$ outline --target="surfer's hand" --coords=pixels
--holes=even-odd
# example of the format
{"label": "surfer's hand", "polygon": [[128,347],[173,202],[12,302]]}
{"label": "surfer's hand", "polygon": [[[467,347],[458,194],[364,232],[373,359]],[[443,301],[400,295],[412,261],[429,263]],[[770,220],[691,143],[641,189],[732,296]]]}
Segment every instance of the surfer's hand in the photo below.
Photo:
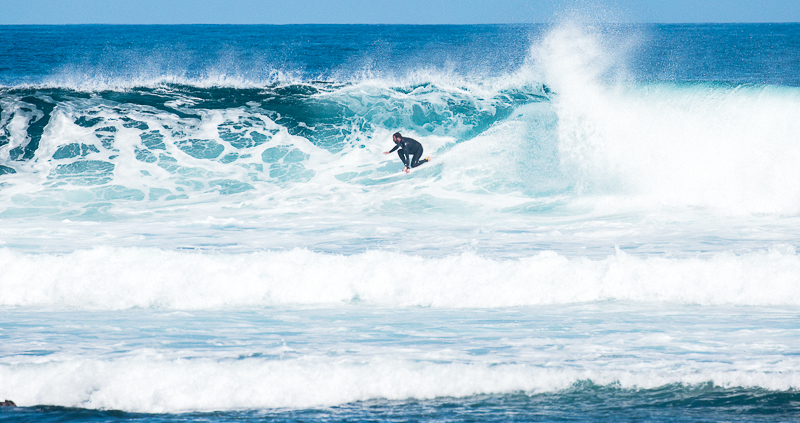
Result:
{"label": "surfer's hand", "polygon": [[389,154],[388,150],[387,152],[383,152],[383,154]]}
{"label": "surfer's hand", "polygon": [[410,173],[410,171],[408,167],[405,167],[404,170],[405,173]]}

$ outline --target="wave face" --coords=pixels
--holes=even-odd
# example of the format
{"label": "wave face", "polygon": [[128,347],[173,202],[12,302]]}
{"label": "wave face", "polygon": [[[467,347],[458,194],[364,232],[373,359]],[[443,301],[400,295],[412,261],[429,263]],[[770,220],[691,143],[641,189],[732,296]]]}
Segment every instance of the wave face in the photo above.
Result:
{"label": "wave face", "polygon": [[[376,185],[386,176],[396,176],[402,166],[394,153],[391,161],[380,157],[394,128],[408,128],[405,133],[419,137],[432,154],[444,153],[460,143],[481,136],[495,125],[514,125],[506,120],[518,107],[548,100],[542,86],[504,89],[485,96],[455,87],[442,87],[430,82],[404,87],[388,87],[374,82],[353,84],[307,83],[246,89],[236,88],[173,86],[83,93],[61,89],[14,89],[4,92],[5,109],[2,141],[7,164],[5,171],[19,175],[5,177],[8,185],[29,177],[40,180],[33,189],[45,191],[41,195],[81,204],[102,200],[163,201],[204,198],[208,193],[223,197],[252,191],[257,196],[292,187],[322,186],[326,189]],[[500,180],[485,186],[523,186],[521,179]],[[522,118],[531,119],[549,113],[545,110]]]}
{"label": "wave face", "polygon": [[[701,420],[706,415],[759,419],[797,414],[800,283],[800,143],[800,77],[794,72],[800,25],[606,26],[567,22],[549,26],[0,27],[0,89],[0,396],[22,405],[7,416],[28,420],[107,419],[113,414],[140,421],[302,419],[355,420],[459,420],[495,415],[562,420]],[[420,141],[433,160],[406,175],[397,154],[384,155],[397,131]]]}

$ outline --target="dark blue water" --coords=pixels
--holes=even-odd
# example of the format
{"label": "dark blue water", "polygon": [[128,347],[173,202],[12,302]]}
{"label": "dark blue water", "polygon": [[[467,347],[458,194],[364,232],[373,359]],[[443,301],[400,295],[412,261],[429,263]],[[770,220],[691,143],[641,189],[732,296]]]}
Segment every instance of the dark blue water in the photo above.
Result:
{"label": "dark blue water", "polygon": [[[124,81],[128,78],[177,76],[200,79],[215,71],[257,83],[274,82],[276,70],[285,72],[302,80],[345,81],[358,78],[363,71],[371,71],[382,77],[402,76],[419,69],[450,70],[467,75],[501,75],[520,66],[527,56],[531,43],[548,31],[549,25],[410,26],[374,25],[207,26],[203,25],[162,26],[128,26],[83,25],[79,26],[0,26],[0,85],[13,86],[24,83],[40,84],[64,73],[77,73],[76,78],[82,82],[105,77]],[[637,79],[692,81],[716,81],[800,85],[796,67],[800,42],[800,24],[682,24],[675,25],[604,26],[604,32],[623,38],[633,37],[642,48],[636,50],[631,64]]]}
{"label": "dark blue water", "polygon": [[43,82],[65,70],[85,73],[84,78],[107,76],[120,79],[141,77],[143,72],[155,77],[175,75],[191,79],[207,77],[209,73],[218,72],[262,84],[272,82],[276,70],[304,80],[346,81],[365,71],[374,71],[382,76],[401,75],[419,68],[448,69],[469,73],[478,71],[499,74],[520,64],[527,52],[529,37],[542,32],[542,27],[516,26],[382,26],[359,25],[242,26],[56,26],[0,27],[1,54],[4,61],[0,66],[0,82],[6,85]]}
{"label": "dark blue water", "polygon": [[690,387],[670,386],[658,389],[629,391],[616,388],[595,386],[590,383],[581,383],[570,389],[553,394],[529,394],[485,395],[463,398],[445,398],[423,401],[368,401],[327,408],[296,410],[273,410],[170,414],[166,415],[131,413],[47,406],[0,410],[0,421],[17,422],[51,422],[74,421],[97,422],[187,422],[204,421],[227,422],[255,421],[298,422],[316,421],[324,422],[363,421],[399,422],[415,421],[428,422],[541,422],[564,421],[620,422],[660,421],[681,422],[795,422],[800,402],[800,393],[794,392],[779,393],[761,390],[724,389],[707,386]]}

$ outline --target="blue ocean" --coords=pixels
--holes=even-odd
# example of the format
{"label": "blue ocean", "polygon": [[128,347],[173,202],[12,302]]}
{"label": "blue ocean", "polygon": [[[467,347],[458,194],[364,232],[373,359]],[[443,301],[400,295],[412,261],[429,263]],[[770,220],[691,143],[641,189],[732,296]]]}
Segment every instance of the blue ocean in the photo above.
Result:
{"label": "blue ocean", "polygon": [[[497,421],[661,421],[678,422],[797,421],[800,415],[800,75],[800,24],[626,25],[566,19],[553,24],[448,26],[338,25],[262,26],[0,26],[0,400],[12,400],[17,407],[0,407],[0,422]],[[431,160],[406,174],[391,141],[395,131],[419,141]]]}

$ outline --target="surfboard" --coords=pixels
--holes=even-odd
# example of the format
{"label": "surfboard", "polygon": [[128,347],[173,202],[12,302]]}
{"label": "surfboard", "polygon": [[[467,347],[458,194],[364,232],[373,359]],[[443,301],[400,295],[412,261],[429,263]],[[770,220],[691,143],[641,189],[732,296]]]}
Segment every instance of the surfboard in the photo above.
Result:
{"label": "surfboard", "polygon": [[[390,178],[395,177],[402,176],[406,174],[402,169],[401,171],[387,175],[375,178],[372,179],[375,180],[381,180]],[[425,161],[420,161],[420,165],[427,163],[432,161],[432,158],[430,156],[422,160],[424,160]],[[415,172],[419,167],[419,166],[416,168],[409,169],[409,174]]]}

